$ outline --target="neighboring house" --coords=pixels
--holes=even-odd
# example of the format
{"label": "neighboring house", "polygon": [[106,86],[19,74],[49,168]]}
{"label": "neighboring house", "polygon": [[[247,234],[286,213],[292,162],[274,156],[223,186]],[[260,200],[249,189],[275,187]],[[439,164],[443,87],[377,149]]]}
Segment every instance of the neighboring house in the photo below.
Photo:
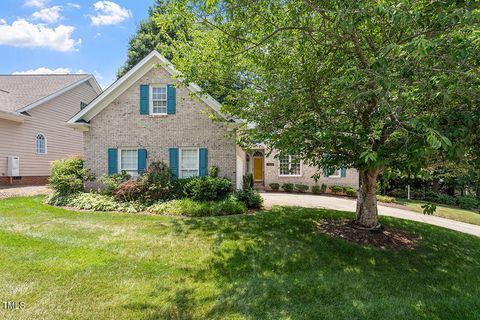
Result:
{"label": "neighboring house", "polygon": [[65,75],[0,75],[0,185],[20,184],[24,185],[35,184],[45,184],[50,173],[50,162],[71,155],[83,155],[83,139],[82,135],[65,127],[65,122],[101,93],[101,89],[92,75],[78,74],[67,74]]}
{"label": "neighboring house", "polygon": [[[209,95],[199,94],[201,90],[196,84],[183,85],[178,73],[170,62],[154,50],[133,68],[100,95],[85,108],[69,120],[67,126],[84,133],[84,157],[86,166],[97,176],[125,171],[134,176],[144,172],[148,164],[154,161],[164,161],[169,165],[174,175],[180,178],[207,175],[208,167],[214,165],[219,166],[219,174],[230,179],[237,188],[241,187],[242,177],[245,173],[252,172],[259,187],[274,182],[282,183],[286,182],[315,184],[311,176],[316,172],[315,168],[295,164],[295,159],[289,156],[278,159],[265,156],[265,147],[260,147],[246,152],[236,144],[236,130],[239,126],[240,122],[220,112],[221,105]],[[358,186],[358,175],[356,170],[341,170],[336,177],[322,177],[318,183],[340,184]]]}

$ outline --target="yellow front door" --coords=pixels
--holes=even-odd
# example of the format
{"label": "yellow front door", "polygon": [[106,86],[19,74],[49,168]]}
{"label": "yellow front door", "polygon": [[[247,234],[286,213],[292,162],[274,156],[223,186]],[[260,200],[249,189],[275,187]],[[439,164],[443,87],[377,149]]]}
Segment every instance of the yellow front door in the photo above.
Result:
{"label": "yellow front door", "polygon": [[259,158],[254,158],[253,168],[254,178],[255,181],[263,181],[263,158],[257,157]]}

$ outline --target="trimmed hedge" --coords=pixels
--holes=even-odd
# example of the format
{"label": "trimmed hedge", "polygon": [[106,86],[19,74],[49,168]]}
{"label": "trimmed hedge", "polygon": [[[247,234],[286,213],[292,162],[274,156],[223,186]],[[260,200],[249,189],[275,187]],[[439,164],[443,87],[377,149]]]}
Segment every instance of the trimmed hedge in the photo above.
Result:
{"label": "trimmed hedge", "polygon": [[301,193],[303,193],[307,191],[308,191],[309,187],[308,185],[300,184],[295,184],[295,190]]}
{"label": "trimmed hedge", "polygon": [[280,187],[280,184],[278,183],[270,183],[269,185],[272,190],[274,191],[278,191]]}
{"label": "trimmed hedge", "polygon": [[291,183],[285,183],[281,186],[282,188],[285,192],[293,192],[294,188],[294,185]]}

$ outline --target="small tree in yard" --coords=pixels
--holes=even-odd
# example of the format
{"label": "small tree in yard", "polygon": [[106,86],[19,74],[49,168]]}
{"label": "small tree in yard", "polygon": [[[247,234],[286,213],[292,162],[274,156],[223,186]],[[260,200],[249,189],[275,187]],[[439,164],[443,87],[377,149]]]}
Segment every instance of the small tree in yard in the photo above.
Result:
{"label": "small tree in yard", "polygon": [[[193,37],[188,43],[178,44],[174,62],[183,72],[187,82],[209,83],[204,77],[224,78],[221,89],[205,87],[208,92],[223,92],[224,111],[255,124],[253,129],[245,128],[243,139],[251,141],[267,141],[269,146],[287,154],[300,154],[306,164],[333,170],[342,166],[358,168],[360,176],[355,223],[360,227],[371,230],[381,229],[378,219],[375,189],[378,176],[387,168],[416,171],[433,152],[441,152],[451,156],[461,154],[465,135],[472,126],[458,120],[460,115],[466,118],[478,118],[479,93],[479,54],[480,34],[478,30],[479,14],[476,1],[389,0],[384,1],[246,0],[208,1],[195,1],[190,7],[198,22],[211,29],[211,37]],[[184,8],[192,2],[179,0],[174,5]],[[209,71],[194,72],[200,69]]]}

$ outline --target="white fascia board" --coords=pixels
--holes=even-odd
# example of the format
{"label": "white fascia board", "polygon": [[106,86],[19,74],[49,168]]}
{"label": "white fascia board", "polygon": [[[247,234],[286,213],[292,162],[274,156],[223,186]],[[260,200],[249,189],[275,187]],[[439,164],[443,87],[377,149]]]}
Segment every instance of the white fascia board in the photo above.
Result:
{"label": "white fascia board", "polygon": [[25,119],[29,118],[28,117],[24,115],[13,112],[0,111],[0,119],[8,120],[16,122],[23,123]]}

